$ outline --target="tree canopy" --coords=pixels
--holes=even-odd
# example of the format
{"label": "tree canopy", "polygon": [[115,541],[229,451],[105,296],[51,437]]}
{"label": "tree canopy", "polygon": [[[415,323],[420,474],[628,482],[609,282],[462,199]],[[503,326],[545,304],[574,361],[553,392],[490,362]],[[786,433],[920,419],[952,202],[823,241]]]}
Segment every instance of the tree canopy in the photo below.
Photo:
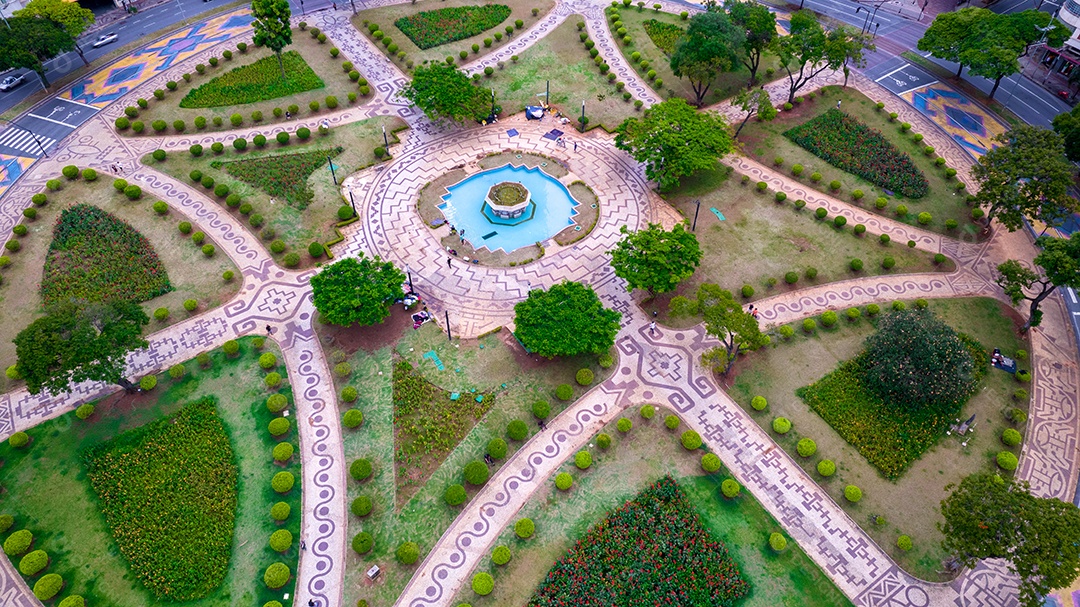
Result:
{"label": "tree canopy", "polygon": [[1080,209],[1080,202],[1068,195],[1067,189],[1072,182],[1073,168],[1065,156],[1063,139],[1052,130],[1022,124],[994,138],[1000,146],[985,153],[973,168],[972,173],[979,185],[976,204],[987,209],[987,221],[996,219],[1012,232],[1022,227],[1024,219],[1038,220],[1050,225],[1056,225]]}
{"label": "tree canopy", "polygon": [[721,345],[710,349],[702,355],[702,363],[725,375],[732,368],[740,352],[755,350],[769,343],[769,338],[761,333],[757,319],[737,302],[730,291],[721,288],[715,284],[705,283],[699,286],[694,300],[681,296],[673,297],[670,305],[672,313],[677,316],[701,314],[705,323],[706,333],[720,340]]}
{"label": "tree canopy", "polygon": [[867,338],[862,377],[864,385],[887,402],[911,411],[919,411],[928,409],[952,411],[965,401],[975,389],[979,373],[971,352],[955,331],[927,310],[909,309],[890,313],[879,322],[878,330]]}
{"label": "tree canopy", "polygon": [[80,307],[73,303],[63,304],[52,309],[43,317],[36,320],[16,336],[17,370],[26,381],[30,394],[37,394],[44,390],[56,395],[67,392],[72,384],[87,381],[101,381],[118,384],[130,388],[131,384],[124,376],[127,353],[146,346],[147,342],[141,336],[141,329],[150,321],[138,304],[133,302],[107,302]]}
{"label": "tree canopy", "polygon": [[630,153],[637,161],[645,164],[646,176],[658,183],[659,189],[664,190],[678,186],[681,177],[692,174],[697,171],[715,168],[717,160],[731,151],[733,142],[724,117],[718,113],[705,111],[699,112],[679,97],[673,97],[647,109],[643,118],[632,117],[623,122],[617,129],[615,139],[616,147]]}
{"label": "tree canopy", "polygon": [[767,90],[763,89],[745,90],[741,91],[732,101],[732,105],[741,109],[746,114],[733,135],[736,139],[750,118],[756,114],[761,121],[768,122],[772,120],[779,114],[772,102]]}
{"label": "tree canopy", "polygon": [[283,79],[287,77],[281,56],[281,51],[292,42],[291,13],[288,0],[252,0],[251,9],[254,20],[252,24],[254,31],[253,43],[269,48],[277,55]]}
{"label": "tree canopy", "polygon": [[702,254],[695,234],[686,231],[684,223],[676,224],[671,231],[664,230],[663,226],[650,223],[646,229],[632,232],[624,225],[620,230],[624,236],[612,251],[612,265],[616,275],[627,281],[628,290],[639,288],[646,289],[650,295],[672,291],[682,281],[692,276],[701,259]]}
{"label": "tree canopy", "polygon": [[733,24],[725,12],[709,12],[695,14],[691,19],[687,31],[678,41],[670,59],[670,66],[675,76],[688,78],[695,95],[695,104],[700,106],[716,78],[722,72],[730,71],[737,65],[738,59],[737,53],[744,45],[747,36]]}
{"label": "tree canopy", "polygon": [[382,322],[390,313],[390,307],[393,302],[404,297],[402,285],[407,277],[391,263],[382,261],[379,257],[367,258],[361,253],[358,258],[347,258],[333,263],[311,278],[314,304],[324,321],[331,324],[346,326],[356,323],[363,325],[372,325]]}
{"label": "tree canopy", "polygon": [[[1080,106],[1075,106],[1069,112],[1065,112],[1058,115],[1053,119],[1053,130],[1062,136],[1066,156],[1070,161],[1075,162],[1080,161]],[[1080,70],[1074,70],[1073,74],[1080,79]]]}
{"label": "tree canopy", "polygon": [[966,566],[974,566],[980,559],[993,558],[1007,559],[1020,580],[1019,592],[1021,603],[1027,607],[1037,607],[1043,604],[1042,597],[1054,589],[1069,586],[1080,573],[1080,510],[1074,505],[1052,497],[1044,498],[1033,496],[1027,484],[987,473],[968,476],[957,486],[946,487],[953,492],[940,503],[944,522],[938,525],[944,536],[943,547],[956,555],[959,562]]}
{"label": "tree canopy", "polygon": [[430,62],[415,68],[412,81],[400,94],[422,110],[432,120],[447,119],[460,124],[471,120],[480,121],[488,117],[491,111],[491,98],[489,92],[472,84],[467,75],[454,66],[441,62]]}
{"label": "tree canopy", "polygon": [[822,72],[850,64],[860,68],[865,63],[864,52],[875,48],[869,35],[856,32],[844,26],[826,31],[811,11],[800,10],[793,14],[790,22],[789,35],[778,37],[773,44],[773,49],[779,57],[781,67],[789,78],[789,102],[793,102],[796,92]]}
{"label": "tree canopy", "polygon": [[1038,307],[1055,289],[1062,286],[1080,289],[1080,235],[1074,233],[1067,239],[1044,236],[1037,239],[1035,243],[1043,249],[1034,259],[1035,270],[1029,269],[1016,260],[1008,260],[997,267],[998,272],[997,283],[1015,306],[1023,300],[1030,301],[1029,319],[1025,327],[1040,326],[1042,314]]}
{"label": "tree canopy", "polygon": [[728,0],[724,5],[732,23],[744,31],[744,40],[740,59],[750,72],[750,78],[748,82],[748,88],[753,87],[763,53],[769,48],[777,37],[776,20],[775,14],[765,6],[756,2],[741,0]]}
{"label": "tree canopy", "polygon": [[48,19],[23,16],[8,18],[8,27],[0,27],[0,71],[15,68],[25,68],[36,72],[44,87],[48,88],[49,83],[45,75],[45,62],[62,53],[75,49],[75,42],[72,36],[60,25]]}
{"label": "tree canopy", "polygon": [[988,9],[970,7],[955,11],[939,13],[917,43],[918,50],[929,52],[933,56],[948,61],[961,64],[956,75],[958,78],[965,65],[962,61],[961,55],[980,22],[992,19],[997,15]]}
{"label": "tree canopy", "polygon": [[548,290],[532,290],[526,299],[515,305],[515,334],[527,350],[548,358],[586,353],[598,354],[605,353],[611,348],[620,327],[621,313],[605,308],[591,287],[575,282],[565,281],[554,285]]}
{"label": "tree canopy", "polygon": [[75,48],[84,64],[90,65],[77,41],[78,37],[91,25],[95,22],[95,15],[90,9],[84,8],[77,2],[65,0],[31,0],[20,10],[14,12],[14,16],[27,17],[35,17],[47,19],[61,26],[64,30],[75,42]]}

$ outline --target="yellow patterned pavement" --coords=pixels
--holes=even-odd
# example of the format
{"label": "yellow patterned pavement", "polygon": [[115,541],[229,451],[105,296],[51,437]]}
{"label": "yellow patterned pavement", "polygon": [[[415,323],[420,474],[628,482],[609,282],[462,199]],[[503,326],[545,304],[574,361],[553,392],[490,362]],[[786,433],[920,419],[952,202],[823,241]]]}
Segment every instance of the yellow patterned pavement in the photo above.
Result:
{"label": "yellow patterned pavement", "polygon": [[940,82],[909,91],[899,95],[918,111],[936,123],[960,145],[977,157],[985,153],[993,145],[991,140],[999,134],[1008,130],[1008,126],[983,108],[972,102],[964,95],[946,84]]}

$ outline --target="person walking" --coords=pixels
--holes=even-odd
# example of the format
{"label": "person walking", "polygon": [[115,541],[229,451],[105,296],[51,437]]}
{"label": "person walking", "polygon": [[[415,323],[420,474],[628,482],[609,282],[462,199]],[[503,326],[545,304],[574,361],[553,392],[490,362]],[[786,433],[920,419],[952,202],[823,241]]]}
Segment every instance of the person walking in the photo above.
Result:
{"label": "person walking", "polygon": [[451,268],[451,258],[448,257],[447,260],[447,264],[448,268]]}
{"label": "person walking", "polygon": [[656,329],[656,322],[652,321],[650,324],[649,328],[649,332],[650,336],[654,334]]}

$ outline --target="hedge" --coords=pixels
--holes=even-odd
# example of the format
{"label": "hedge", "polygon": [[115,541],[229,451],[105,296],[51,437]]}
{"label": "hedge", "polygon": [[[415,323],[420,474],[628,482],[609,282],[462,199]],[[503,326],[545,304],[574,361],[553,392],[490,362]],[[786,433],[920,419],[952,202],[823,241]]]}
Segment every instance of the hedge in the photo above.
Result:
{"label": "hedge", "polygon": [[18,568],[23,575],[30,577],[34,576],[45,568],[49,562],[49,557],[45,551],[40,549],[32,551],[27,554],[19,561]]}
{"label": "hedge", "polygon": [[9,556],[18,556],[28,551],[34,538],[32,533],[24,528],[11,534],[5,541],[3,545],[4,552]]}
{"label": "hedge", "polygon": [[46,601],[56,596],[64,586],[64,582],[61,576],[55,573],[50,573],[41,577],[33,586],[33,592],[36,598],[42,601]]}

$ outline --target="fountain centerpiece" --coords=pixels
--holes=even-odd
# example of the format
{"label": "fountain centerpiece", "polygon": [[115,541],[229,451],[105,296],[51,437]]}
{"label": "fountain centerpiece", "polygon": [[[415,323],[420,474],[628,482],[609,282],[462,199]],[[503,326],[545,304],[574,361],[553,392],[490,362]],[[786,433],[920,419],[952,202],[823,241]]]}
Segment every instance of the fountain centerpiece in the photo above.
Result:
{"label": "fountain centerpiece", "polygon": [[485,202],[493,214],[502,219],[517,219],[525,213],[531,202],[530,192],[525,186],[518,182],[504,181],[491,186],[485,198]]}

